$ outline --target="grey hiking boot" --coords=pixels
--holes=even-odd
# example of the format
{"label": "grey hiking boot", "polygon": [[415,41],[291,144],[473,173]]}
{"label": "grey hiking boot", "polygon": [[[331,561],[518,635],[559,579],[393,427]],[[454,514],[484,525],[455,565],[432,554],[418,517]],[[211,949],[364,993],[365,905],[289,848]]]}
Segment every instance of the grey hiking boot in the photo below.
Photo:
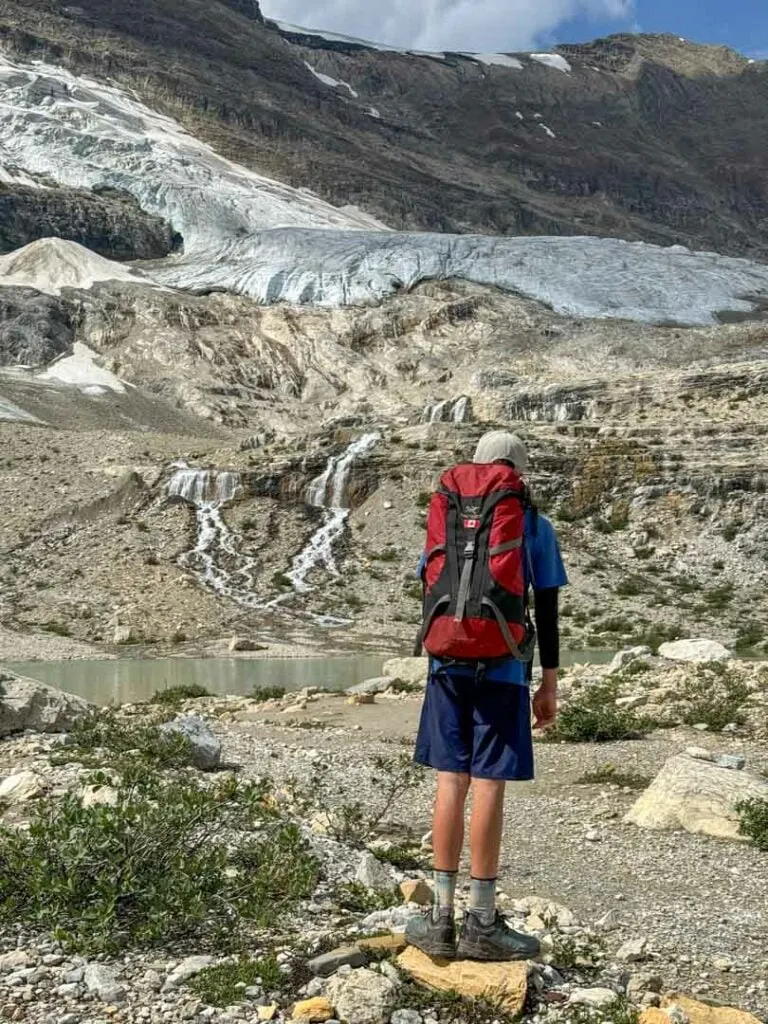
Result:
{"label": "grey hiking boot", "polygon": [[442,909],[435,915],[432,908],[409,919],[406,925],[405,936],[408,943],[431,957],[443,959],[454,959],[456,955],[456,929],[453,909]]}
{"label": "grey hiking boot", "polygon": [[502,961],[524,960],[536,958],[540,952],[540,943],[534,936],[514,931],[506,922],[498,911],[492,925],[484,925],[475,913],[467,910],[462,927],[456,957],[460,959],[497,962]]}

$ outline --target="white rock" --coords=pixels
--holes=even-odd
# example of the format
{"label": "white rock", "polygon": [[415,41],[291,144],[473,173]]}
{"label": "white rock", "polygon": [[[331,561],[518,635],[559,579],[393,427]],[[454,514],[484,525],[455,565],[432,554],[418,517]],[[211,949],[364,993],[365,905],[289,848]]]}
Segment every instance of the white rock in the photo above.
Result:
{"label": "white rock", "polygon": [[85,969],[84,980],[87,990],[105,1003],[112,1004],[123,1002],[125,998],[125,989],[118,981],[114,973],[104,965],[98,964],[88,964]]}
{"label": "white rock", "polygon": [[586,989],[576,989],[570,994],[569,1003],[577,1005],[584,1005],[598,1008],[602,1008],[610,1006],[617,1002],[619,997],[615,991],[605,988],[597,987]]}
{"label": "white rock", "polygon": [[356,880],[361,884],[372,890],[379,890],[390,889],[395,885],[391,872],[369,851],[363,851],[360,855],[356,871]]}
{"label": "white rock", "polygon": [[32,957],[25,949],[17,949],[4,954],[0,954],[0,975],[28,967],[32,962]]}
{"label": "white rock", "polygon": [[0,669],[0,737],[28,730],[39,732],[67,732],[76,721],[89,713],[93,706],[81,698],[55,689],[33,679],[18,676]]}
{"label": "white rock", "polygon": [[103,805],[112,806],[116,806],[118,799],[118,791],[108,786],[86,786],[80,791],[81,801],[84,808]]}
{"label": "white rock", "polygon": [[198,974],[204,969],[212,965],[214,961],[211,956],[199,955],[188,957],[181,961],[168,976],[163,986],[162,991],[167,992],[179,987],[190,978]]}
{"label": "white rock", "polygon": [[426,686],[429,669],[429,658],[393,658],[383,664],[383,675],[410,685],[419,685]]}
{"label": "white rock", "polygon": [[388,1020],[397,992],[397,987],[390,979],[367,968],[360,968],[341,978],[333,977],[326,988],[326,995],[334,1007],[338,1018],[349,1024],[384,1024]]}
{"label": "white rock", "polygon": [[735,807],[741,802],[752,799],[768,800],[768,781],[744,771],[734,771],[716,764],[681,755],[669,759],[651,785],[638,799],[626,816],[625,821],[649,829],[681,829],[725,839],[747,839],[739,833],[740,817]]}
{"label": "white rock", "polygon": [[646,951],[648,943],[646,938],[641,937],[628,940],[619,948],[616,954],[616,958],[620,961],[628,963],[640,962],[646,958]]}
{"label": "white rock", "polygon": [[620,671],[634,661],[652,657],[652,652],[650,647],[644,646],[637,646],[617,652],[608,668],[608,674],[612,674]]}
{"label": "white rock", "polygon": [[346,691],[347,694],[354,695],[378,694],[386,691],[392,686],[395,680],[387,676],[383,676],[366,680],[350,687]]}
{"label": "white rock", "polygon": [[691,639],[662,644],[658,651],[661,658],[672,661],[697,663],[702,662],[726,662],[732,659],[732,653],[721,644],[707,639]]}
{"label": "white rock", "polygon": [[422,1018],[418,1011],[411,1009],[401,1009],[395,1011],[391,1017],[391,1024],[422,1024]]}
{"label": "white rock", "polygon": [[43,777],[32,771],[23,771],[7,777],[0,782],[0,800],[15,804],[30,800],[42,794],[46,788],[46,783]]}

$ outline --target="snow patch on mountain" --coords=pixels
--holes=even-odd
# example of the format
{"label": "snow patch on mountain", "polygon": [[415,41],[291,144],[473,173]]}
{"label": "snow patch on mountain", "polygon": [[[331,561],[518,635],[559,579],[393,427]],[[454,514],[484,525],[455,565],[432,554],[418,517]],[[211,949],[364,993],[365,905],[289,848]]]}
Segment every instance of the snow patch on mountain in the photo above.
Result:
{"label": "snow patch on mountain", "polygon": [[462,279],[511,291],[545,302],[558,313],[582,317],[615,318],[651,323],[712,324],[721,310],[751,314],[756,306],[748,297],[768,299],[768,266],[709,253],[695,253],[680,246],[667,248],[612,239],[576,238],[456,236],[435,234],[351,232],[282,229],[232,241],[205,259],[185,256],[167,261],[152,274],[160,283],[187,288],[220,287],[243,293],[266,303],[284,302],[325,306],[369,305],[426,280]]}
{"label": "snow patch on mountain", "polygon": [[157,113],[121,89],[85,78],[46,63],[15,63],[0,55],[0,165],[23,168],[27,173],[47,174],[59,184],[88,189],[99,185],[123,189],[134,195],[145,210],[163,217],[184,236],[186,251],[209,247],[217,241],[278,226],[379,229],[381,224],[367,215],[344,213],[307,190],[295,189],[251,171],[219,156],[212,148],[195,138],[173,119]]}
{"label": "snow patch on mountain", "polygon": [[96,354],[84,344],[75,342],[71,355],[61,358],[37,376],[38,380],[59,383],[76,387],[84,393],[90,395],[102,395],[110,392],[125,393],[127,387],[119,378],[109,371],[97,365],[95,361]]}
{"label": "snow patch on mountain", "polygon": [[524,66],[520,60],[507,54],[491,53],[479,53],[463,52],[461,55],[487,66],[495,66],[518,70],[523,70]]}
{"label": "snow patch on mountain", "polygon": [[332,88],[346,88],[353,98],[359,98],[359,93],[355,91],[351,85],[345,81],[336,79],[330,76],[316,70],[307,60],[303,62],[312,75],[323,84]]}
{"label": "snow patch on mountain", "polygon": [[38,240],[4,256],[0,256],[0,285],[31,288],[50,295],[60,295],[62,288],[90,289],[95,283],[105,281],[127,281],[135,283],[149,283],[142,276],[123,264],[108,260],[76,243],[58,238],[47,238]]}
{"label": "snow patch on mountain", "polygon": [[572,69],[571,65],[562,55],[547,53],[530,53],[530,59],[536,62],[565,73],[570,73]]}
{"label": "snow patch on mountain", "polygon": [[5,421],[29,423],[42,423],[39,419],[21,408],[11,401],[0,396],[0,421]]}

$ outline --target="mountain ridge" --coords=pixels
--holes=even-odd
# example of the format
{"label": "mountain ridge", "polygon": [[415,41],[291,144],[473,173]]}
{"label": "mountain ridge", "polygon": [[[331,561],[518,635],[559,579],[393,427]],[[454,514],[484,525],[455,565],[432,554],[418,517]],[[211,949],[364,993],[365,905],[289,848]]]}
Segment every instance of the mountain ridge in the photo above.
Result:
{"label": "mountain ridge", "polygon": [[144,101],[174,116],[224,155],[296,187],[311,188],[336,205],[354,204],[395,228],[493,234],[594,234],[768,258],[768,156],[761,146],[768,109],[768,67],[721,47],[700,46],[672,36],[619,36],[555,50],[571,66],[569,73],[521,55],[522,70],[489,64],[458,54],[418,56],[317,35],[288,32],[239,0],[207,7],[201,0],[157,0],[148,6],[135,0],[84,0],[76,7],[8,0],[0,17],[0,44],[15,55],[46,57],[78,71],[114,79],[136,90]]}

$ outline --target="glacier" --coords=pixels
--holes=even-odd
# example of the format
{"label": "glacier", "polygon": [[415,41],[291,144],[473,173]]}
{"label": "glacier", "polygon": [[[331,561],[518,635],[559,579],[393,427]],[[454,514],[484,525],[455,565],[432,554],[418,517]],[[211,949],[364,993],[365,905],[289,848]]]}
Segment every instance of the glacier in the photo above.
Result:
{"label": "glacier", "polygon": [[[589,237],[501,237],[394,232],[355,207],[336,208],[307,190],[288,187],[225,159],[170,118],[152,111],[131,93],[42,62],[16,63],[0,55],[0,167],[5,175],[46,175],[62,185],[84,188],[105,185],[129,191],[148,212],[162,216],[184,235],[184,253],[140,267],[145,278],[167,287],[201,290],[216,288],[244,294],[260,302],[318,306],[371,305],[428,280],[460,279],[509,291],[540,301],[562,315],[709,326],[721,311],[748,316],[768,299],[768,266],[709,253]],[[82,269],[75,268],[71,286],[90,286],[93,255],[81,250]],[[0,266],[0,284],[12,284],[11,259]],[[51,254],[39,254],[46,266]]]}
{"label": "glacier", "polygon": [[457,278],[518,293],[544,303],[560,314],[588,318],[615,318],[640,322],[708,325],[716,322],[718,312],[752,314],[758,302],[768,301],[768,266],[712,253],[694,253],[682,247],[663,248],[645,243],[585,237],[501,237],[412,233],[279,229],[232,241],[207,255],[198,253],[167,260],[151,274],[158,283],[181,288],[227,288],[267,303],[281,302],[322,306],[372,305],[401,290],[407,290],[426,280]]}

